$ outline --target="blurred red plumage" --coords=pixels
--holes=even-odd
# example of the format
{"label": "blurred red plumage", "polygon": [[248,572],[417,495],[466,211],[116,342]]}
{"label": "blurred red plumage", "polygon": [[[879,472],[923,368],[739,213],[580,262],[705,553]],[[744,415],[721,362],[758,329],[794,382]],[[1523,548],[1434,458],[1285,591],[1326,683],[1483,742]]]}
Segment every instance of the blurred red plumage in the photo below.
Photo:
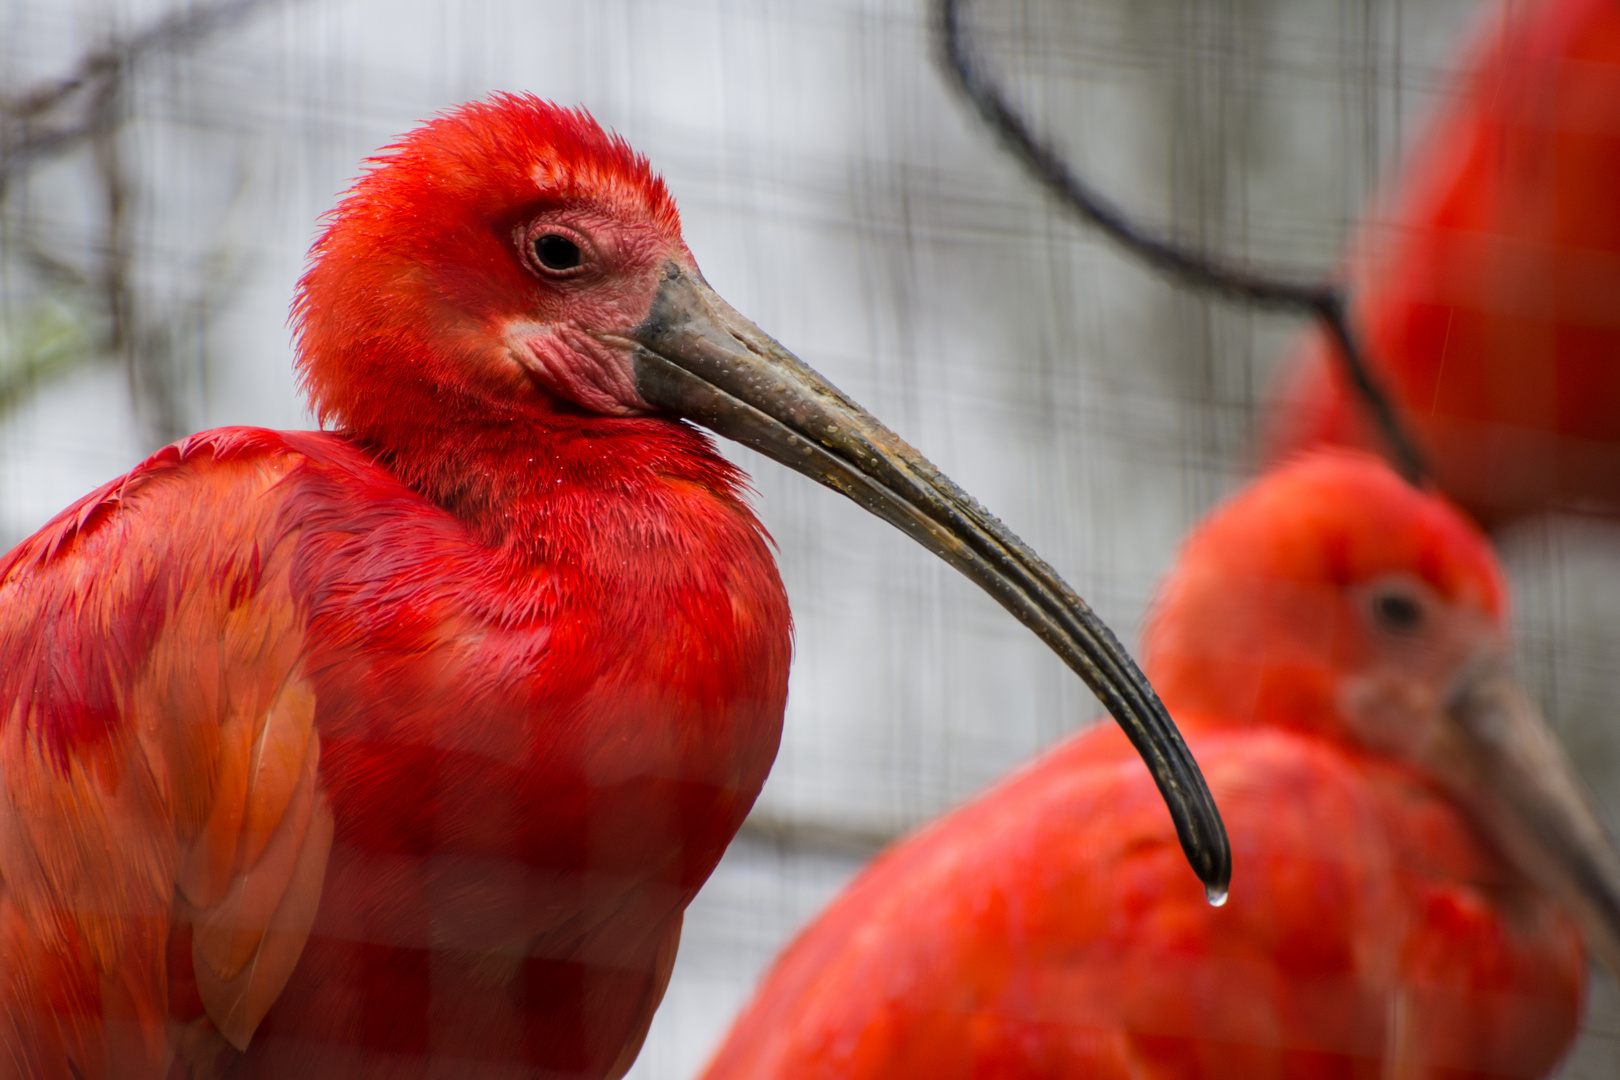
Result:
{"label": "blurred red plumage", "polygon": [[[1539,510],[1564,508],[1620,514],[1620,212],[1620,8],[1610,0],[1546,0],[1506,5],[1439,118],[1413,150],[1383,219],[1366,226],[1353,246],[1349,269],[1352,320],[1364,335],[1366,353],[1445,491],[1487,525]],[[1376,447],[1380,440],[1341,375],[1326,337],[1314,329],[1285,368],[1268,420],[1268,455],[1322,442]]]}
{"label": "blurred red plumage", "polygon": [[[1408,487],[1372,459],[1336,453],[1285,466],[1215,512],[1189,540],[1162,590],[1146,642],[1147,669],[1184,726],[1224,810],[1237,862],[1229,903],[1216,909],[1175,860],[1175,834],[1127,743],[1105,728],[1085,732],[878,858],[783,954],[723,1044],[705,1079],[1091,1076],[1101,1078],[1533,1077],[1546,1075],[1573,1039],[1585,987],[1581,937],[1552,894],[1566,899],[1612,961],[1620,867],[1544,726],[1503,670],[1504,587],[1486,541],[1450,507]],[[1562,871],[1537,865],[1535,851],[1576,852]]]}

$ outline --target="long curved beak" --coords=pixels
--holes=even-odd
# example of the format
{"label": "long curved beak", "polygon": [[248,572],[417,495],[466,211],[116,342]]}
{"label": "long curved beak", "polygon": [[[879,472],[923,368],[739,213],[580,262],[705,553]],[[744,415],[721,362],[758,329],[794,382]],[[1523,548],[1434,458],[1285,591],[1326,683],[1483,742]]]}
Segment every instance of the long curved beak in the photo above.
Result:
{"label": "long curved beak", "polygon": [[1149,767],[1171,813],[1186,856],[1212,898],[1224,896],[1231,872],[1230,847],[1217,810],[1200,772],[1155,692],[1112,633],[1044,561],[912,448],[714,293],[696,271],[670,262],[648,318],[632,332],[636,386],[644,400],[751,447],[841,493],[919,542],[977,583],[1050,646],[1083,679],[1125,731]]}
{"label": "long curved beak", "polygon": [[1558,898],[1577,922],[1590,949],[1615,973],[1620,976],[1620,859],[1558,739],[1503,660],[1487,657],[1466,677],[1448,705],[1450,723],[1435,748],[1435,770],[1503,852],[1534,882]]}

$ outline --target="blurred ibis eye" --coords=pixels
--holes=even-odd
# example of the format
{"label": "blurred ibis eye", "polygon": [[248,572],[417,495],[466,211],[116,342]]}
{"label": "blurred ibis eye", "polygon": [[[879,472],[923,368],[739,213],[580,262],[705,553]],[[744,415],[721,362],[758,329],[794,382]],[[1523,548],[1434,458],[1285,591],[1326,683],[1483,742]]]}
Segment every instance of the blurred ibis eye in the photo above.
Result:
{"label": "blurred ibis eye", "polygon": [[576,268],[581,264],[581,251],[578,244],[566,237],[555,233],[547,233],[536,238],[533,243],[533,247],[536,259],[543,268],[552,271],[564,271]]}
{"label": "blurred ibis eye", "polygon": [[1381,628],[1391,632],[1410,634],[1420,629],[1424,620],[1424,611],[1419,601],[1410,596],[1399,593],[1379,593],[1372,598],[1372,611],[1375,622]]}

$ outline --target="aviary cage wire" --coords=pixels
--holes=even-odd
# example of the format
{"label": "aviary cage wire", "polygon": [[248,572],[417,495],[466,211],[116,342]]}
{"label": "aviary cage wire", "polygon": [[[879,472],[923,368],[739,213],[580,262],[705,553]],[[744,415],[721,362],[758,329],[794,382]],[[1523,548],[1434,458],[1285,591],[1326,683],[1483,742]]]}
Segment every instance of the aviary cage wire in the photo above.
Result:
{"label": "aviary cage wire", "polygon": [[[494,89],[522,89],[587,108],[650,156],[671,183],[705,274],[742,310],[892,424],[1049,558],[1129,642],[1184,529],[1251,469],[1256,413],[1275,363],[1302,321],[1179,291],[1073,219],[1004,156],[941,78],[924,0],[244,0],[175,6],[159,0],[0,0],[0,546],[9,547],[61,507],[178,434],[219,424],[310,425],[292,379],[285,307],[318,220],[367,155],[423,116]],[[674,980],[632,1077],[693,1076],[769,959],[871,852],[1098,715],[1086,689],[1015,622],[925,552],[837,498],[731,446],[753,477],[795,607],[797,654],[783,750],[754,816],[690,912]],[[1086,175],[1143,222],[1236,259],[1328,272],[1369,195],[1415,137],[1490,0],[978,0],[968,5],[977,42],[1018,101]],[[1620,807],[1620,554],[1614,527],[1554,518],[1519,527],[1502,541],[1517,589],[1520,655],[1540,699],[1602,801]],[[1598,973],[1584,1035],[1563,1075],[1608,1078],[1620,1068],[1620,993]],[[164,25],[182,31],[123,54],[106,47]]]}

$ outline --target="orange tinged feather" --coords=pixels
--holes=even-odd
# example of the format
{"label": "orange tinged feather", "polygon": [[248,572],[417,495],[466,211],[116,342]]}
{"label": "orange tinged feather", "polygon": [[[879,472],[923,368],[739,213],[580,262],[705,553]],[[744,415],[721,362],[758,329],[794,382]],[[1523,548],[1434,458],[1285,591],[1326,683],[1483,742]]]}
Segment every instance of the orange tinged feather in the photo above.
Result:
{"label": "orange tinged feather", "polygon": [[[295,821],[291,815],[264,856],[264,865],[239,878],[249,899],[231,905],[232,896],[215,911],[200,913],[193,938],[193,956],[199,994],[214,1028],[237,1050],[246,1050],[258,1026],[280,995],[302,952],[317,913],[334,827],[330,806],[310,785],[312,797],[299,801],[309,808]],[[217,945],[208,931],[223,926],[219,947],[236,949],[219,963],[209,954]]]}
{"label": "orange tinged feather", "polygon": [[[237,976],[258,951],[266,929],[282,900],[301,858],[318,798],[316,773],[319,759],[319,739],[305,739],[306,751],[295,783],[278,804],[276,825],[271,843],[257,852],[253,862],[244,864],[218,902],[192,915],[194,955],[198,970],[228,981]],[[218,1011],[205,994],[204,999],[217,1022]]]}

